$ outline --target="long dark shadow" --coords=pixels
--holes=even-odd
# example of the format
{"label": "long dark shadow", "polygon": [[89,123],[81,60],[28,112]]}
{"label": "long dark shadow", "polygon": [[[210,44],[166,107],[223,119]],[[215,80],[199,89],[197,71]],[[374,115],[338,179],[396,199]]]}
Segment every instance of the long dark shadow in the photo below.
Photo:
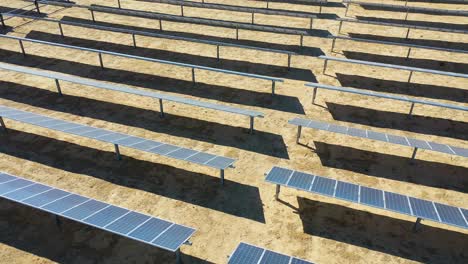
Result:
{"label": "long dark shadow", "polygon": [[397,43],[403,43],[419,45],[428,46],[447,48],[453,49],[468,50],[468,43],[458,42],[454,42],[446,40],[419,39],[409,38],[411,39],[406,39],[403,37],[397,37],[387,36],[368,34],[352,33],[348,33],[349,37],[369,39],[374,40],[389,41]]}
{"label": "long dark shadow", "polygon": [[[151,260],[157,260],[157,263],[175,263],[175,254],[146,244],[101,230],[64,218],[60,218],[61,223],[58,227],[52,215],[35,209],[6,200],[0,199],[0,216],[6,224],[0,225],[0,243],[31,254],[59,263],[139,263]],[[188,263],[208,264],[209,262],[190,255],[181,254],[182,260]]]}
{"label": "long dark shadow", "polygon": [[[119,24],[109,22],[99,21],[93,22],[88,19],[77,18],[73,17],[65,16],[60,20],[80,23],[93,24],[104,26],[113,27],[146,32],[179,36],[214,41],[236,44],[253,46],[263,48],[282,50],[296,52],[302,55],[309,56],[316,56],[325,55],[323,51],[319,48],[306,46],[299,46],[299,36],[298,39],[298,45],[291,45],[275,43],[266,42],[258,40],[254,40],[242,39],[241,33],[239,41],[235,39],[235,33],[233,33],[233,38],[228,38],[216,36],[212,36],[200,34],[186,32],[172,31],[166,30],[162,31],[155,29]],[[158,41],[156,38],[154,41]]]}
{"label": "long dark shadow", "polygon": [[116,160],[115,153],[79,145],[26,132],[9,129],[9,133],[0,137],[0,152],[6,154],[70,172],[92,176],[121,186],[137,189],[176,200],[259,222],[265,223],[261,197],[257,187],[242,184],[229,180],[229,171],[227,174],[224,186],[220,186],[219,178],[174,167],[168,165],[150,162],[124,155],[122,160]]}
{"label": "long dark shadow", "polygon": [[412,233],[413,222],[376,214],[339,205],[311,200],[306,198],[298,197],[298,204],[304,232],[311,235],[329,239],[367,249],[423,263],[465,263],[468,256],[466,252],[466,234],[454,231],[423,225],[417,233]]}
{"label": "long dark shadow", "polygon": [[[193,84],[191,81],[167,77],[162,77],[149,74],[133,72],[133,71],[108,68],[103,69],[99,66],[65,60],[57,59],[35,55],[29,55],[25,58],[18,52],[0,49],[0,53],[1,61],[19,65],[32,67],[74,75],[98,80],[131,85],[166,92],[185,94],[197,97],[210,99],[243,105],[263,107],[275,110],[304,114],[304,110],[298,98],[279,94],[271,96],[271,87],[266,87],[264,92],[248,90],[225,86],[200,83]],[[104,55],[104,65],[106,59]],[[190,71],[191,70],[187,70],[187,75]],[[66,94],[66,87],[64,91]]]}
{"label": "long dark shadow", "polygon": [[399,94],[444,100],[449,100],[462,103],[468,102],[468,89],[464,89],[452,87],[427,84],[413,83],[409,84],[405,81],[386,80],[382,79],[359,75],[351,75],[340,73],[336,73],[336,76],[342,87],[351,87],[368,90],[380,92]]}
{"label": "long dark shadow", "polygon": [[363,150],[324,142],[314,141],[315,148],[315,152],[319,157],[323,166],[346,170],[376,177],[428,186],[438,188],[442,188],[466,193],[468,190],[468,179],[466,176],[468,172],[468,168],[449,164],[429,161],[417,159],[411,161],[411,150],[408,148],[408,157],[397,156],[383,153]]}
{"label": "long dark shadow", "polygon": [[349,51],[344,50],[343,53],[347,59],[351,59],[362,60],[383,63],[399,65],[414,67],[437,70],[441,71],[463,73],[468,73],[468,64],[464,63],[438,60],[415,58],[409,58],[407,59],[404,57],[383,55],[377,54]]}
{"label": "long dark shadow", "polygon": [[[301,69],[292,67],[289,72],[285,61],[285,66],[281,66],[258,63],[220,58],[219,63],[215,57],[209,57],[171,51],[141,47],[135,48],[131,46],[109,42],[93,40],[67,36],[63,38],[59,35],[47,33],[39,31],[32,31],[26,36],[29,38],[61,43],[83,47],[94,48],[107,51],[125,53],[145,57],[172,61],[175,62],[192,64],[235,71],[265,75],[275,77],[283,77],[306,81],[316,81],[315,77],[310,69]],[[269,84],[267,80],[265,82]]]}
{"label": "long dark shadow", "polygon": [[442,136],[464,140],[468,140],[468,134],[465,132],[468,131],[468,122],[458,121],[442,118],[417,115],[417,108],[415,109],[415,113],[411,117],[407,114],[380,110],[376,110],[363,107],[326,102],[327,108],[335,120],[343,121],[376,127],[395,129],[423,134]]}
{"label": "long dark shadow", "polygon": [[[360,20],[374,21],[381,22],[394,23],[408,25],[424,26],[438,28],[444,28],[460,30],[466,30],[466,25],[464,24],[442,23],[444,22],[421,21],[411,20],[398,19],[388,18],[369,17],[365,16],[356,16],[357,19]],[[447,34],[444,32],[440,32],[440,34]]]}
{"label": "long dark shadow", "polygon": [[169,114],[164,118],[159,118],[159,112],[121,104],[70,95],[59,97],[57,93],[51,91],[20,84],[4,81],[0,81],[0,97],[9,100],[55,111],[59,111],[125,125],[127,126],[143,128],[160,133],[164,133],[168,135],[192,139],[249,151],[265,155],[288,159],[289,157],[285,143],[282,136],[258,130],[253,135],[248,134],[247,128],[229,126],[214,122],[190,118],[175,114]]}

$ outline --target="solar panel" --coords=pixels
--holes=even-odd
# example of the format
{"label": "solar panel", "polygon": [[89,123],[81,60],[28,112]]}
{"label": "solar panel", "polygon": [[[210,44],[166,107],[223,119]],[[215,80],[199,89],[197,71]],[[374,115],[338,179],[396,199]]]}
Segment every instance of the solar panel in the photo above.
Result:
{"label": "solar panel", "polygon": [[[297,171],[292,170],[285,168],[274,166],[266,176],[265,181],[275,184],[307,191],[313,193],[329,196],[338,199],[388,210],[415,217],[421,219],[429,220],[466,229],[468,229],[468,223],[464,214],[468,214],[468,210],[408,196],[367,187],[333,179]],[[284,175],[300,175],[304,182],[306,177],[308,182],[313,182],[312,188],[308,190],[297,184],[291,184],[291,181],[285,183],[283,178],[277,177],[279,170]]]}
{"label": "solar panel", "polygon": [[230,256],[227,264],[291,264],[314,264],[304,260],[289,256],[276,252],[265,249],[242,242],[241,242]]}
{"label": "solar panel", "polygon": [[369,91],[347,87],[341,87],[323,84],[315,83],[306,83],[305,85],[309,87],[343,92],[363,95],[376,97],[395,100],[413,103],[429,105],[457,110],[468,111],[468,107],[437,102],[433,101],[423,100],[401,96],[394,95]]}
{"label": "solar panel", "polygon": [[462,10],[452,10],[436,8],[431,8],[415,6],[401,5],[396,5],[377,3],[364,2],[349,0],[343,0],[343,3],[359,5],[361,6],[378,7],[385,8],[387,12],[390,8],[391,10],[408,12],[410,11],[416,13],[434,14],[445,15],[459,15],[466,16],[468,15],[468,11]]}
{"label": "solar panel", "polygon": [[[351,59],[341,58],[322,55],[321,54],[318,58],[331,61],[336,61],[340,62],[358,64],[370,66],[389,68],[403,70],[405,70],[413,72],[420,72],[447,76],[463,78],[468,78],[468,74],[457,73],[453,72],[449,72],[420,68],[405,66],[390,64],[382,63],[367,61]],[[468,30],[466,33],[468,34]]]}
{"label": "solar panel", "polygon": [[[116,206],[65,191],[1,172],[0,179],[10,179],[0,183],[0,196],[6,199],[23,204],[29,205],[35,208],[85,224],[129,238],[144,242],[170,251],[175,252],[193,235],[195,229],[173,223]],[[6,192],[1,192],[4,190],[9,190]]]}
{"label": "solar panel", "polygon": [[[79,135],[85,137],[97,140],[111,143],[148,152],[166,156],[177,159],[196,163],[217,169],[223,170],[231,167],[236,160],[229,158],[210,154],[184,148],[169,144],[154,141],[147,139],[132,136],[107,130],[56,119],[52,119],[58,121],[62,121],[59,125],[55,125],[59,122],[51,123],[41,123],[33,124],[41,127],[70,133],[69,131],[76,131],[80,129]],[[31,124],[25,116],[44,116],[0,105],[0,116],[21,122]],[[88,133],[80,134],[82,132],[92,130],[94,133],[94,137],[90,137]],[[199,157],[208,157],[206,160]],[[176,155],[171,155],[171,153],[175,153],[178,151]],[[99,130],[102,133],[96,134]],[[197,160],[197,154],[199,158]]]}
{"label": "solar panel", "polygon": [[[335,129],[329,129],[333,126],[326,123],[313,120],[309,120],[310,125],[307,123],[308,119],[297,118],[289,120],[289,124],[304,127],[312,128],[320,130],[343,134],[351,136],[359,137],[396,144],[398,144],[415,148],[418,148],[435,151],[464,157],[468,157],[468,150],[461,148],[433,142],[423,141],[427,144],[422,144],[422,140],[416,140],[405,137],[397,136],[384,133],[380,133],[367,130],[361,130],[362,132],[358,135],[354,132],[350,133],[349,129],[347,130],[342,127],[339,129],[333,128]],[[364,135],[366,136],[359,136]]]}
{"label": "solar panel", "polygon": [[107,83],[79,77],[71,76],[55,72],[46,71],[8,64],[0,63],[0,69],[34,75],[52,79],[75,83],[102,89],[115,91],[130,94],[160,99],[160,104],[164,100],[210,109],[236,114],[245,115],[251,117],[250,131],[253,132],[253,118],[256,117],[263,118],[263,113],[256,111],[221,105],[208,102],[204,102],[192,99],[163,94],[132,88],[128,86]]}

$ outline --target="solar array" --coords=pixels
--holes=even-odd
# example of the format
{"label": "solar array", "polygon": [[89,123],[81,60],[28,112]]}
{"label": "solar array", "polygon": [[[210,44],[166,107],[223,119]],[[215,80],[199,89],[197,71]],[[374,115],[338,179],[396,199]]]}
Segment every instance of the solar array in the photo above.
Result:
{"label": "solar array", "polygon": [[424,149],[468,158],[468,149],[422,140],[410,138],[403,136],[391,135],[391,134],[376,132],[364,129],[360,129],[338,125],[312,120],[300,118],[295,118],[288,121],[291,124],[299,127],[297,138],[299,141],[300,135],[301,127],[305,127],[310,128],[357,137],[386,142],[400,145],[415,148],[415,152],[413,154],[413,159],[417,149]]}
{"label": "solar array", "polygon": [[116,206],[80,195],[56,188],[2,172],[0,172],[0,196],[8,200],[15,202],[59,216],[131,239],[136,240],[166,250],[178,253],[180,247],[189,240],[196,230],[192,228],[181,225],[165,220]]}
{"label": "solar array", "polygon": [[34,113],[0,105],[0,117],[11,119],[20,122],[62,132],[108,143],[114,144],[117,156],[120,160],[120,155],[119,146],[123,146],[184,161],[195,163],[217,169],[221,170],[221,183],[224,179],[224,170],[233,166],[234,159],[207,153],[160,142],[113,131],[80,124],[46,116]]}
{"label": "solar array", "polygon": [[468,111],[468,107],[437,102],[417,99],[401,96],[392,95],[388,94],[380,93],[358,89],[346,87],[340,87],[322,84],[316,83],[306,83],[305,85],[309,87],[313,87],[314,89],[313,97],[312,101],[314,104],[316,97],[318,88],[329,90],[337,91],[356,94],[364,95],[395,100],[407,102],[413,103],[412,104],[409,115],[411,115],[415,104],[422,104],[440,107],[458,110],[464,111]]}
{"label": "solar array", "polygon": [[396,5],[377,3],[365,2],[350,0],[342,0],[346,5],[346,14],[350,4],[361,5],[359,6],[377,7],[394,10],[408,12],[421,13],[439,15],[443,15],[464,16],[468,16],[468,11],[462,10],[454,10],[435,8],[429,8],[425,7]]}
{"label": "solar array", "polygon": [[265,249],[242,242],[241,242],[235,250],[231,255],[228,261],[228,264],[314,264],[304,260],[289,256],[269,250]]}
{"label": "solar array", "polygon": [[277,184],[276,198],[278,199],[279,191],[279,186],[284,186],[293,188],[338,199],[391,211],[411,216],[418,218],[417,224],[421,219],[433,221],[466,229],[468,229],[468,210],[466,209],[452,206],[395,193],[337,180],[280,167],[275,166],[268,173],[265,180],[271,183]]}
{"label": "solar array", "polygon": [[359,60],[350,59],[327,56],[320,55],[318,58],[325,60],[323,72],[325,72],[327,67],[327,61],[335,61],[349,63],[360,64],[370,66],[389,68],[410,71],[410,76],[407,82],[411,81],[412,72],[420,72],[432,74],[443,75],[453,77],[464,78],[468,78],[468,74],[441,71],[422,68],[411,67],[398,65],[374,62]]}
{"label": "solar array", "polygon": [[[247,73],[214,68],[196,65],[192,64],[188,64],[170,61],[151,58],[132,55],[128,54],[102,50],[70,45],[63,44],[52,42],[30,39],[19,37],[3,35],[0,35],[0,37],[18,40],[21,46],[24,41],[37,43],[65,48],[80,50],[89,52],[98,53],[100,61],[101,67],[104,68],[104,65],[101,56],[103,54],[133,59],[164,64],[171,65],[188,68],[192,68],[192,80],[195,84],[196,80],[195,69],[203,70],[241,76],[265,80],[272,82],[272,94],[276,93],[275,92],[275,82],[284,82],[284,80],[280,78]],[[24,48],[22,47],[23,54],[25,54]]]}
{"label": "solar array", "polygon": [[19,66],[4,63],[0,63],[0,69],[38,76],[46,78],[55,79],[59,94],[62,94],[61,88],[57,81],[59,80],[108,90],[109,90],[153,98],[159,99],[161,116],[164,116],[163,105],[163,100],[199,107],[221,111],[236,114],[245,115],[250,117],[250,132],[253,133],[254,119],[256,117],[262,118],[263,114],[260,112],[211,103],[196,100],[148,91],[132,88],[129,86],[120,85],[107,83],[79,77],[71,76],[59,73],[35,69]]}

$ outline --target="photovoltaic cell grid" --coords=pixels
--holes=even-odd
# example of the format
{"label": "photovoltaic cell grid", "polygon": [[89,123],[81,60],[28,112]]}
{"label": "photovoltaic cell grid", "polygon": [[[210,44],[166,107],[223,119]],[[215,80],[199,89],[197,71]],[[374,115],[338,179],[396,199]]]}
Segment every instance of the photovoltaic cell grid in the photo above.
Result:
{"label": "photovoltaic cell grid", "polygon": [[464,157],[468,157],[468,149],[441,144],[417,139],[409,138],[402,136],[391,135],[386,133],[375,132],[371,131],[332,124],[311,120],[299,118],[294,118],[288,122],[297,126],[301,126],[321,130],[357,137],[359,137],[401,145],[410,147],[430,150]]}
{"label": "photovoltaic cell grid", "polygon": [[119,145],[173,158],[203,165],[218,169],[226,169],[236,161],[226,157],[214,155],[160,142],[107,130],[79,124],[49,117],[0,105],[0,116],[21,122],[50,129],[80,136]]}
{"label": "photovoltaic cell grid", "polygon": [[378,3],[373,3],[356,1],[348,0],[343,0],[343,3],[356,4],[356,5],[372,7],[379,7],[397,11],[411,11],[416,13],[419,12],[427,14],[432,14],[453,15],[468,15],[468,11],[462,10],[457,10],[441,9],[422,7],[412,6],[394,5]]}
{"label": "photovoltaic cell grid", "polygon": [[272,183],[294,188],[360,204],[388,210],[424,219],[468,229],[468,220],[464,214],[466,209],[451,206],[399,194],[376,189],[328,178],[305,173],[274,166],[267,175],[265,180]]}
{"label": "photovoltaic cell grid", "polygon": [[174,252],[192,236],[195,231],[195,229],[180,225],[109,204],[35,182],[5,173],[0,172],[0,196],[6,199],[16,202],[88,225],[167,250]]}
{"label": "photovoltaic cell grid", "polygon": [[300,259],[275,252],[241,242],[230,257],[228,263],[229,264],[285,264],[312,264],[314,263]]}

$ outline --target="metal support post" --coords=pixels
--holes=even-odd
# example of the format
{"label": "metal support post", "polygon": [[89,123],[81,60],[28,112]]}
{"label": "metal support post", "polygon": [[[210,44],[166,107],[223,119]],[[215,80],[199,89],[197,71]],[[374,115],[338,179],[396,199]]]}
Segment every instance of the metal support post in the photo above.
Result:
{"label": "metal support post", "polygon": [[418,230],[418,226],[420,225],[422,219],[421,218],[417,218],[417,219],[413,227],[413,232],[416,232]]}
{"label": "metal support post", "polygon": [[176,264],[182,264],[181,255],[180,249],[177,249],[177,251],[175,251],[176,260]]}
{"label": "metal support post", "polygon": [[336,41],[336,37],[335,39],[334,37],[332,41],[331,52],[334,52],[335,45]]}
{"label": "metal support post", "polygon": [[410,117],[413,113],[413,111],[415,104],[416,103],[412,102],[409,113]]}
{"label": "metal support post", "polygon": [[266,8],[269,9],[269,1],[267,1],[267,3]]}
{"label": "metal support post", "polygon": [[60,84],[58,79],[55,79],[55,82],[58,94],[60,95],[58,96],[63,96],[61,89]]}
{"label": "metal support post", "polygon": [[219,63],[220,59],[220,46],[219,45],[215,46],[217,47],[217,60]]}
{"label": "metal support post", "polygon": [[195,74],[195,68],[192,68],[192,81],[194,85],[196,81]]}
{"label": "metal support post", "polygon": [[164,116],[163,101],[162,99],[159,99],[160,109],[160,117],[163,118]]}
{"label": "metal support post", "polygon": [[221,185],[224,185],[224,169],[220,169],[220,175]]}
{"label": "metal support post", "polygon": [[409,8],[407,8],[405,18],[404,20],[406,21],[408,17],[409,12]]}
{"label": "metal support post", "polygon": [[273,79],[272,84],[272,95],[276,94],[275,93],[275,83],[276,83]]}
{"label": "metal support post", "polygon": [[411,80],[413,73],[413,71],[410,71],[410,72],[407,83],[409,84]]}
{"label": "metal support post", "polygon": [[120,0],[117,0],[118,3],[118,7],[120,10],[121,6]]}
{"label": "metal support post", "polygon": [[410,29],[412,28],[408,28],[407,31],[405,38],[406,39],[408,39],[410,33]]}
{"label": "metal support post", "polygon": [[55,219],[56,225],[60,228],[62,223],[58,215],[55,215]]}
{"label": "metal support post", "polygon": [[236,28],[236,40],[240,39],[239,38],[239,30],[237,26]]}
{"label": "metal support post", "polygon": [[2,25],[2,27],[6,27],[6,25],[4,21],[3,15],[0,13],[0,21]]}
{"label": "metal support post", "polygon": [[1,126],[3,131],[6,132],[7,132],[7,129],[2,117],[0,115],[0,126]]}
{"label": "metal support post", "polygon": [[406,59],[409,59],[410,54],[412,50],[411,46],[408,50],[407,54]]}
{"label": "metal support post", "polygon": [[135,34],[133,33],[132,34],[133,45],[135,49],[137,47],[136,38]]}
{"label": "metal support post", "polygon": [[250,116],[250,126],[249,133],[252,134],[253,134],[254,128],[254,116]]}
{"label": "metal support post", "polygon": [[26,55],[24,47],[22,40],[19,40],[20,47],[24,57],[25,55],[26,57]]}
{"label": "metal support post", "polygon": [[319,10],[319,14],[323,13],[322,12],[322,5],[320,3]]}
{"label": "metal support post", "polygon": [[303,45],[303,35],[300,35],[300,46],[302,49]]}
{"label": "metal support post", "polygon": [[183,5],[180,6],[181,10],[181,16],[184,17],[184,10]]}
{"label": "metal support post", "polygon": [[276,185],[275,200],[279,200],[280,186],[279,184]]}
{"label": "metal support post", "polygon": [[338,34],[342,33],[341,32],[342,27],[343,23],[343,21],[340,21],[339,25]]}
{"label": "metal support post", "polygon": [[94,11],[92,10],[90,10],[93,23],[94,22],[97,22],[95,20]]}
{"label": "metal support post", "polygon": [[326,59],[324,63],[323,74],[325,74],[327,68],[328,60]]}
{"label": "metal support post", "polygon": [[346,4],[346,8],[345,15],[343,16],[347,17],[347,15],[349,8],[350,3],[348,3]]}
{"label": "metal support post", "polygon": [[288,54],[288,60],[287,67],[289,71],[291,68],[291,59],[292,55],[290,54]]}
{"label": "metal support post", "polygon": [[62,39],[64,36],[64,34],[61,22],[58,22],[59,29]]}
{"label": "metal support post", "polygon": [[254,24],[255,18],[255,14],[253,11],[251,14],[251,24]]}
{"label": "metal support post", "polygon": [[37,1],[38,0],[35,0],[34,3],[34,4],[36,8],[37,13],[41,14],[39,7],[39,5]]}
{"label": "metal support post", "polygon": [[413,159],[414,160],[416,156],[418,148],[417,147],[415,148],[414,149],[411,159]]}
{"label": "metal support post", "polygon": [[298,126],[298,130],[297,134],[296,143],[298,144],[300,139],[302,130],[302,126]]}
{"label": "metal support post", "polygon": [[159,21],[160,32],[161,31],[163,31],[162,22],[161,18]]}
{"label": "metal support post", "polygon": [[115,148],[116,156],[117,156],[117,160],[121,160],[121,157],[118,144],[114,144]]}
{"label": "metal support post", "polygon": [[318,87],[314,87],[313,93],[312,104],[315,104],[315,101],[317,93]]}
{"label": "metal support post", "polygon": [[101,52],[100,54],[99,52],[98,54],[100,65],[101,68],[104,69],[103,61],[102,56]]}
{"label": "metal support post", "polygon": [[313,18],[311,17],[310,19],[309,28],[312,29],[313,29]]}

